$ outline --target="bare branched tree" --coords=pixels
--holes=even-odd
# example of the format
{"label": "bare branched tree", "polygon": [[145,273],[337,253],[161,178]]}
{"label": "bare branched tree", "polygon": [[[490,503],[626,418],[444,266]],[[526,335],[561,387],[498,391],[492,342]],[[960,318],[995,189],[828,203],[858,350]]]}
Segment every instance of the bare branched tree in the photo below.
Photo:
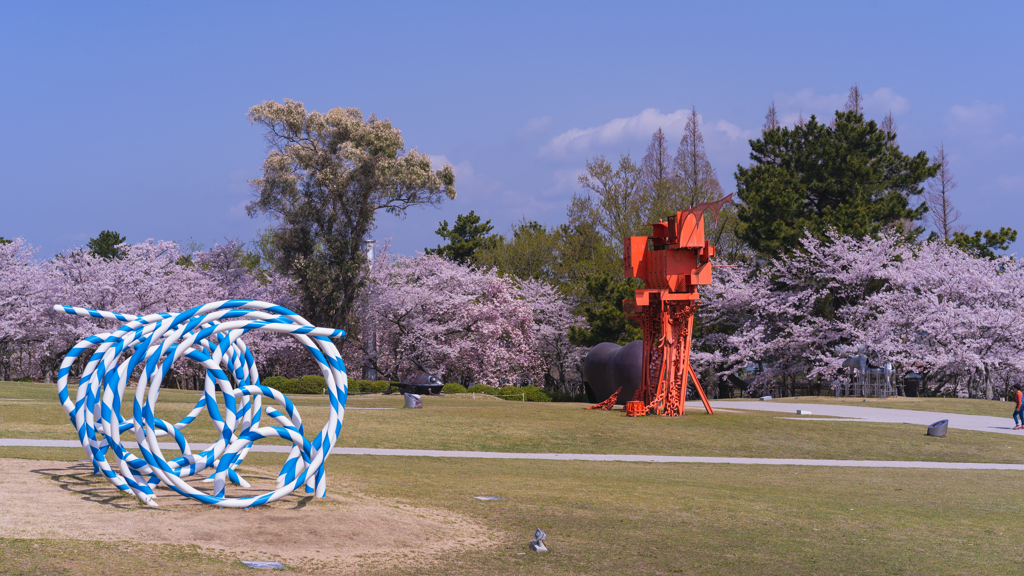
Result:
{"label": "bare branched tree", "polygon": [[673,176],[673,157],[667,146],[667,139],[660,126],[653,135],[641,164],[642,175],[641,179],[643,191],[646,196],[645,205],[648,211],[643,215],[645,222],[655,221],[674,209],[672,205],[676,199],[678,186]]}
{"label": "bare branched tree", "polygon": [[599,230],[616,253],[622,253],[623,238],[640,234],[645,224],[645,195],[642,189],[642,170],[627,154],[620,157],[618,168],[614,167],[602,154],[586,162],[586,172],[578,177],[578,182],[585,192],[573,195],[568,212],[570,222],[587,223]]}
{"label": "bare branched tree", "polygon": [[956,232],[963,232],[966,227],[955,223],[961,218],[961,213],[953,206],[950,196],[951,192],[958,186],[949,165],[949,160],[944,150],[944,145],[940,145],[937,150],[937,154],[932,157],[932,163],[941,166],[935,177],[928,180],[925,195],[925,199],[928,205],[930,218],[938,233],[946,242],[950,242]]}
{"label": "bare branched tree", "polygon": [[777,110],[773,99],[765,116],[765,122],[762,129],[762,132],[776,129],[780,127],[780,123],[777,117]]}
{"label": "bare branched tree", "polygon": [[[678,184],[677,207],[672,208],[673,212],[687,209],[699,204],[716,200],[725,195],[715,170],[708,159],[699,124],[700,118],[694,107],[689,116],[675,159],[674,168],[674,178]],[[708,238],[711,243],[719,247],[720,252],[728,258],[735,257],[742,248],[736,236],[737,223],[734,205],[727,205],[719,215],[717,227],[707,229]]]}
{"label": "bare branched tree", "polygon": [[844,108],[845,111],[853,111],[859,114],[863,114],[863,96],[859,89],[858,85],[854,84],[850,89],[847,102]]}
{"label": "bare branched tree", "polygon": [[879,127],[893,138],[893,145],[899,145],[896,139],[897,131],[897,126],[890,110],[879,125]]}
{"label": "bare branched tree", "polygon": [[714,200],[722,196],[722,188],[717,178],[717,174],[707,158],[703,137],[699,125],[700,118],[694,107],[689,117],[675,157],[675,176],[679,184],[682,204],[676,210],[688,209],[700,203]]}

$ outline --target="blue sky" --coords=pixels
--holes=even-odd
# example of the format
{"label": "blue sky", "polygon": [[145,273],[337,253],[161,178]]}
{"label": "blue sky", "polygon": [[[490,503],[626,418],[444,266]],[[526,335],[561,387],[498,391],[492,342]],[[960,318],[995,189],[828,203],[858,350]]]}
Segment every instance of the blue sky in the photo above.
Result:
{"label": "blue sky", "polygon": [[413,209],[404,220],[381,214],[374,237],[392,237],[393,250],[409,254],[437,244],[437,222],[474,210],[502,232],[522,218],[559,224],[586,160],[596,155],[642,157],[652,131],[661,126],[676,144],[691,105],[700,113],[709,156],[726,191],[735,190],[735,165],[747,163],[748,139],[756,136],[772,99],[788,123],[800,113],[830,117],[855,82],[867,96],[866,115],[879,120],[891,109],[905,153],[932,152],[943,143],[959,183],[953,199],[970,230],[1010,226],[1024,232],[1024,36],[1019,32],[1024,13],[1020,3],[796,2],[773,6],[760,2],[651,3],[549,2],[525,3],[384,3],[222,2],[159,6],[136,3],[6,3],[0,10],[0,237],[25,237],[47,255],[83,244],[103,229],[117,230],[134,242],[152,238],[211,243],[229,238],[250,239],[268,222],[246,217],[247,180],[256,177],[266,150],[261,131],[245,119],[248,108],[265,100],[296,99],[311,109],[354,107],[392,120],[408,145],[456,167],[458,198],[439,209]]}

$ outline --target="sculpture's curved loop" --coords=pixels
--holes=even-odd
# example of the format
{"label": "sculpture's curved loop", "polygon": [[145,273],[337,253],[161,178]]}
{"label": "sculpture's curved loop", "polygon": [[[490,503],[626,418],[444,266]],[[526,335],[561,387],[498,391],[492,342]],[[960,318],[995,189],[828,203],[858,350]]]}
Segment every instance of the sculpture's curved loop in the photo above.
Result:
{"label": "sculpture's curved loop", "polygon": [[[58,395],[94,468],[119,489],[131,493],[147,504],[156,505],[153,489],[161,483],[183,495],[222,507],[249,507],[277,500],[301,485],[318,496],[326,495],[324,463],[341,430],[348,389],[345,366],[331,339],[345,336],[342,330],[315,327],[294,312],[272,303],[248,300],[229,300],[203,305],[178,314],[163,313],[140,316],[57,305],[54,310],[80,316],[117,320],[126,323],[115,331],[91,336],[76,344],[63,360],[58,377]],[[312,441],[305,438],[301,416],[293,403],[282,392],[261,385],[253,356],[240,337],[255,329],[291,335],[313,355],[325,379],[330,408],[328,422]],[[246,488],[248,484],[236,471],[254,442],[264,438],[284,438],[293,444],[279,477],[276,491],[245,498],[226,498],[223,492],[227,479]],[[188,415],[173,425],[156,417],[155,410],[161,385],[175,361],[183,357],[204,366],[206,373],[203,395]],[[205,410],[219,433],[217,442],[195,454],[180,431]],[[123,418],[121,411],[128,379],[142,365],[133,400],[132,419]],[[213,495],[198,490],[183,479],[212,468]],[[72,365],[87,356],[74,400],[70,396],[67,384]],[[134,431],[141,458],[125,448],[120,433]],[[278,405],[265,407],[266,414],[278,426],[261,426],[264,398]],[[182,455],[168,459],[162,451],[174,445]],[[161,446],[160,438],[169,436],[175,444]]]}

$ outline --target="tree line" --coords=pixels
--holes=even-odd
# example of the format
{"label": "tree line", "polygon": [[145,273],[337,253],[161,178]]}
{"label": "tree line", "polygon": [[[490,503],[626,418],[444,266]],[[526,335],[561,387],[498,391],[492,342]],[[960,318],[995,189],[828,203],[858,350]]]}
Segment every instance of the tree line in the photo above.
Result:
{"label": "tree line", "polygon": [[[434,366],[450,379],[466,383],[541,383],[572,391],[578,365],[587,348],[602,341],[627,342],[639,337],[638,327],[622,314],[621,301],[640,285],[621,276],[622,238],[649,233],[646,224],[725,194],[707,155],[697,110],[692,108],[675,151],[659,127],[639,162],[626,153],[614,161],[600,155],[589,160],[566,210],[566,223],[548,227],[525,217],[502,234],[472,211],[438,225],[439,246],[414,259],[385,254],[370,267],[364,246],[381,211],[404,216],[411,206],[439,204],[456,196],[452,166],[432,167],[428,157],[407,147],[397,127],[353,108],[308,112],[300,101],[262,102],[249,110],[249,121],[263,129],[269,148],[260,177],[251,181],[250,216],[267,215],[272,224],[246,248],[231,242],[233,267],[211,267],[211,253],[164,246],[178,269],[206,274],[204,282],[228,287],[208,270],[230,270],[237,296],[260,293],[257,287],[286,286],[270,296],[287,300],[314,324],[344,328],[350,334],[342,348],[350,365],[397,378],[412,359]],[[942,145],[936,155],[903,153],[891,114],[880,123],[864,118],[859,89],[854,85],[846,106],[824,124],[814,116],[784,127],[771,104],[759,138],[751,140],[750,164],[737,166],[734,176],[738,203],[726,207],[708,237],[718,248],[719,262],[740,266],[721,275],[724,284],[737,278],[777,295],[792,291],[778,275],[789,263],[813,253],[809,246],[887,240],[895,251],[939,244],[976,261],[1005,271],[1008,260],[996,255],[1017,238],[1013,229],[967,233],[952,202],[957,185]],[[711,298],[697,319],[697,345],[709,376],[754,370],[765,387],[787,377],[820,384],[828,376],[820,364],[790,363],[768,348],[734,347],[753,355],[742,360],[713,353],[728,338],[754,330],[780,333],[837,317],[895,284],[891,277],[877,277],[866,283],[864,294],[840,296],[832,288],[816,294],[803,314],[779,314],[772,329],[762,316],[755,328],[717,321]],[[153,249],[129,244],[116,232],[104,231],[83,250],[71,251],[45,263],[33,260],[31,247],[22,239],[0,242],[8,252],[2,273],[16,279],[23,267],[50,268],[67,284],[128,259],[144,271],[155,265],[135,255]],[[0,325],[0,359],[24,354],[28,323],[21,320]],[[79,289],[77,304],[145,312],[146,302],[120,301]],[[3,287],[8,310],[32,282]],[[847,329],[831,346],[849,346],[868,334]],[[186,303],[168,299],[160,304],[172,310]],[[55,339],[49,356],[70,343]],[[161,259],[165,276],[178,275]]]}

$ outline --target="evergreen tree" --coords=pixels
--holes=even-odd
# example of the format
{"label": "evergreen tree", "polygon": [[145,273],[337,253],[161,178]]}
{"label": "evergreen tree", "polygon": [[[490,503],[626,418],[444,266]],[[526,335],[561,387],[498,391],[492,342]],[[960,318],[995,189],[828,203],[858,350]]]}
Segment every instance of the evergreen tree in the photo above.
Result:
{"label": "evergreen tree", "polygon": [[117,246],[126,242],[126,238],[115,231],[103,230],[98,236],[89,240],[87,246],[92,254],[96,256],[111,260],[115,258],[120,259],[122,256]]}
{"label": "evergreen tree", "polygon": [[494,244],[495,238],[489,235],[493,227],[490,220],[481,223],[481,219],[473,210],[466,215],[458,215],[454,225],[450,230],[448,221],[442,221],[435,233],[449,242],[444,245],[439,245],[434,249],[425,248],[425,254],[437,254],[449,260],[462,264],[475,264],[475,256],[478,251]]}
{"label": "evergreen tree", "polygon": [[621,271],[621,257],[609,248],[599,232],[589,222],[574,222],[553,227],[545,227],[536,222],[524,220],[513,227],[508,237],[495,235],[493,244],[477,252],[477,264],[484,268],[495,268],[503,275],[511,275],[524,280],[531,279],[545,282],[553,286],[579,304],[590,302],[586,290],[586,278],[597,274],[614,275]]}
{"label": "evergreen tree", "polygon": [[739,206],[740,237],[759,253],[772,256],[796,250],[806,230],[820,239],[831,226],[841,235],[861,236],[876,233],[887,226],[904,220],[918,221],[927,210],[927,206],[910,207],[910,199],[923,193],[922,183],[936,174],[940,167],[931,165],[924,151],[912,157],[903,154],[895,143],[895,135],[880,129],[874,121],[865,122],[862,114],[852,110],[837,112],[832,126],[820,124],[813,115],[804,125],[765,130],[760,139],[751,141],[751,167],[737,166],[736,177],[739,197],[745,203]]}
{"label": "evergreen tree", "polygon": [[996,250],[1004,251],[1009,248],[1009,244],[1015,241],[1017,236],[1017,231],[1007,227],[1001,227],[997,233],[990,230],[983,231],[976,231],[971,235],[960,231],[954,232],[951,243],[964,252],[973,256],[994,259]]}
{"label": "evergreen tree", "polygon": [[571,327],[569,333],[569,341],[578,346],[591,347],[603,342],[616,342],[623,345],[632,341],[642,338],[642,332],[638,324],[624,315],[622,308],[623,300],[634,296],[635,289],[639,287],[639,282],[634,279],[613,278],[607,275],[595,275],[586,279],[586,291],[592,302],[583,306],[581,311],[588,323],[587,327]]}

